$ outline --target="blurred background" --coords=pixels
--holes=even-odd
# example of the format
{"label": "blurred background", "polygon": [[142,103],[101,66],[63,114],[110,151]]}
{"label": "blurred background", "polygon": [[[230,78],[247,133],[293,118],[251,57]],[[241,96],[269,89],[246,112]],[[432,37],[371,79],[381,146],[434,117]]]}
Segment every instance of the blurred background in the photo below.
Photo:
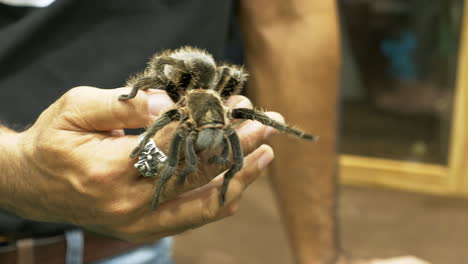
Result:
{"label": "blurred background", "polygon": [[[341,83],[340,160],[341,179],[339,216],[343,248],[358,257],[391,257],[412,254],[433,263],[450,264],[465,264],[468,257],[468,165],[468,129],[464,126],[468,107],[468,82],[463,75],[467,70],[468,58],[461,44],[468,28],[467,19],[463,22],[464,0],[341,0],[340,5],[342,28],[343,67]],[[223,264],[238,263],[293,263],[284,228],[271,191],[268,179],[264,177],[253,185],[244,196],[240,212],[234,217],[176,237],[175,258],[177,263]],[[241,54],[232,48],[231,55]]]}

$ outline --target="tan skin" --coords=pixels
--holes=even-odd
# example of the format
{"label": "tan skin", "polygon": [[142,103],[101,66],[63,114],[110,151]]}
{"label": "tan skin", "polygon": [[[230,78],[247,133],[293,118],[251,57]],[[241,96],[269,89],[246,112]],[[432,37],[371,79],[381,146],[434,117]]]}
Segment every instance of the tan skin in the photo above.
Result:
{"label": "tan skin", "polygon": [[[125,136],[121,129],[143,127],[154,121],[157,116],[152,115],[173,103],[163,91],[140,92],[136,98],[124,102],[117,100],[119,95],[128,92],[128,88],[106,90],[90,87],[77,87],[69,91],[42,113],[31,128],[20,134],[0,126],[0,207],[26,218],[45,221],[71,223],[102,233],[134,242],[149,242],[218,220],[234,214],[237,210],[240,197],[245,188],[260,175],[273,158],[273,150],[262,142],[275,132],[256,122],[246,122],[237,128],[246,157],[243,168],[231,181],[227,195],[227,205],[220,209],[218,205],[219,192],[222,181],[222,168],[207,165],[202,157],[200,173],[181,188],[174,188],[174,182],[169,182],[169,188],[173,191],[165,193],[168,201],[162,203],[157,211],[151,211],[151,200],[155,180],[141,177],[133,167],[134,160],[129,160],[129,154],[136,145],[137,136]],[[169,129],[158,134],[154,140],[166,151],[171,134]],[[250,101],[240,95],[229,99],[228,105],[239,107],[251,107]],[[149,112],[149,95],[154,93],[159,106]],[[275,113],[269,113],[271,117],[281,121],[282,117]]]}
{"label": "tan skin", "polygon": [[[96,106],[96,113],[88,113],[86,118],[55,120],[63,102],[62,98],[44,113],[37,124],[25,133],[17,133],[0,126],[0,151],[10,154],[8,158],[0,160],[0,207],[33,219],[70,222],[80,224],[97,231],[133,241],[149,241],[218,220],[233,214],[237,209],[241,193],[262,172],[257,163],[263,157],[269,162],[274,156],[269,146],[258,147],[271,133],[258,123],[248,122],[239,129],[244,151],[251,154],[245,159],[243,170],[236,175],[231,182],[228,194],[228,205],[221,209],[217,207],[217,202],[221,180],[219,176],[201,188],[197,188],[220,172],[209,168],[204,169],[207,173],[185,186],[185,190],[196,188],[178,197],[179,190],[173,192],[174,200],[165,202],[156,213],[148,210],[152,185],[150,181],[137,177],[127,158],[130,150],[135,146],[136,138],[122,135],[121,128],[139,126],[146,123],[151,119],[142,107],[129,107],[140,114],[128,119],[118,115],[98,115],[97,110],[102,106]],[[272,183],[283,188],[275,188],[292,243],[297,263],[304,264],[333,263],[339,259],[340,263],[349,263],[347,259],[341,258],[338,245],[335,214],[337,159],[336,147],[337,87],[339,60],[339,43],[335,1],[282,0],[242,0],[241,18],[244,31],[249,69],[253,75],[248,92],[256,99],[258,105],[288,113],[288,121],[321,136],[321,140],[315,144],[304,144],[278,136],[273,142],[278,158],[272,171]],[[55,155],[63,155],[78,147],[82,153],[74,155],[75,159],[68,163],[68,173],[61,175],[34,171],[19,173],[24,165],[21,151],[15,147],[18,143],[29,142],[34,146],[34,139],[42,139],[41,150],[48,149]],[[49,134],[51,122],[64,123],[67,131],[65,136],[63,127],[53,132],[62,134],[60,143],[75,141],[72,145],[57,150],[57,142],[39,134]],[[42,178],[38,188],[24,187],[32,183],[31,176]],[[68,108],[81,96],[78,92],[75,96],[65,95],[70,98]],[[26,151],[31,161],[37,145]],[[166,148],[169,140],[161,138],[156,140]],[[92,127],[106,121],[112,122],[103,127]],[[147,100],[143,92],[136,98],[141,101]],[[270,113],[276,120],[283,120],[278,114]],[[85,196],[82,200],[73,200],[74,195]],[[293,109],[287,106],[293,101],[298,105]],[[114,100],[115,94],[109,94],[106,100]],[[95,135],[95,129],[102,130],[103,134]],[[109,186],[124,186],[113,191]],[[295,175],[295,181],[288,179],[291,174]],[[385,263],[364,261],[355,263]],[[96,205],[90,211],[89,203]],[[67,193],[67,199],[63,199],[63,193]],[[292,172],[290,168],[299,168]],[[79,146],[88,145],[87,149]]]}
{"label": "tan skin", "polygon": [[[202,172],[178,190],[172,186],[173,193],[167,194],[168,201],[164,202],[156,213],[150,210],[150,201],[153,189],[153,182],[137,175],[127,154],[136,144],[136,136],[124,136],[121,127],[138,127],[157,118],[148,111],[148,97],[152,93],[159,105],[153,108],[154,114],[173,104],[167,96],[159,91],[142,92],[130,103],[122,104],[115,99],[122,93],[122,89],[105,90],[89,87],[80,87],[73,89],[43,112],[33,127],[22,133],[18,133],[0,125],[0,208],[9,210],[24,217],[37,220],[68,222],[108,235],[135,242],[149,242],[215,221],[234,214],[237,210],[242,192],[258,177],[274,157],[270,147],[260,144],[275,132],[256,122],[247,121],[237,128],[244,151],[248,154],[244,161],[244,167],[231,181],[227,195],[227,207],[218,208],[219,189],[222,182],[221,174],[215,177],[221,169],[202,165]],[[355,262],[365,264],[426,264],[414,258],[405,258],[391,262],[387,261]],[[233,107],[251,107],[251,102],[240,96],[234,96],[227,104]],[[155,138],[165,150],[169,144],[170,132]],[[282,122],[282,118],[278,113],[269,112],[270,117]]]}
{"label": "tan skin", "polygon": [[[304,130],[320,136],[320,140],[313,144],[303,144],[303,142],[282,137],[276,137],[272,142],[277,158],[271,171],[273,185],[281,208],[297,263],[302,264],[334,263],[340,256],[335,215],[337,162],[336,143],[337,106],[338,90],[337,81],[340,61],[338,27],[335,1],[293,0],[286,1],[278,0],[271,1],[261,0],[254,1],[244,0],[241,4],[241,20],[244,36],[249,71],[252,75],[248,90],[255,105],[284,112],[289,123],[296,124]],[[294,174],[294,180],[289,176]]]}
{"label": "tan skin", "polygon": [[249,72],[251,76],[248,89],[249,96],[254,100],[256,106],[274,109],[285,114],[288,121],[307,131],[320,136],[320,140],[312,145],[280,136],[271,140],[276,158],[270,171],[273,186],[286,224],[296,263],[301,264],[329,264],[333,263],[346,264],[423,264],[427,263],[412,256],[385,260],[359,260],[346,258],[340,249],[337,216],[336,218],[338,160],[337,145],[338,87],[340,60],[339,32],[336,0],[241,0],[241,22]]}

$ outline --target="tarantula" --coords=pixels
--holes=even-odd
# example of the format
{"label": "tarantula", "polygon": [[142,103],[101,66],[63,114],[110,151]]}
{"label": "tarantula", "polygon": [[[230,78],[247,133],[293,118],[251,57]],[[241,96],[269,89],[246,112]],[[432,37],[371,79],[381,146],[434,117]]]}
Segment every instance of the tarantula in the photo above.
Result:
{"label": "tarantula", "polygon": [[161,129],[170,123],[175,121],[179,122],[170,146],[166,163],[161,172],[159,181],[152,202],[153,209],[157,208],[161,194],[171,176],[175,173],[176,167],[179,162],[180,154],[182,147],[185,155],[185,167],[178,176],[178,183],[183,184],[187,176],[194,172],[197,168],[197,157],[195,149],[199,150],[214,149],[221,145],[221,153],[210,158],[209,163],[225,164],[229,159],[230,150],[232,155],[232,164],[225,174],[219,199],[220,207],[224,205],[228,185],[233,175],[242,168],[244,155],[239,138],[233,126],[233,119],[246,119],[257,120],[263,124],[304,139],[315,140],[317,137],[273,120],[259,110],[244,108],[231,109],[224,104],[230,96],[239,94],[246,83],[247,73],[242,67],[224,64],[217,66],[212,56],[208,53],[202,50],[190,47],[183,47],[173,51],[167,50],[153,56],[144,72],[137,75],[127,82],[127,86],[132,88],[131,92],[120,96],[119,100],[127,100],[136,96],[138,90],[155,89],[163,89],[175,103],[173,107],[162,114],[143,134],[140,142],[132,152],[130,158],[136,157],[152,137]]}

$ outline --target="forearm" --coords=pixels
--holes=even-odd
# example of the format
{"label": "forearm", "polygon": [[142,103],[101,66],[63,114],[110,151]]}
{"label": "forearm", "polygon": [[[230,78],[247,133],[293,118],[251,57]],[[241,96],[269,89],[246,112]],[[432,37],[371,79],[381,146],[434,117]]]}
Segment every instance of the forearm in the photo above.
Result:
{"label": "forearm", "polygon": [[16,132],[0,124],[0,196],[0,209],[12,210],[13,203],[14,197],[13,197],[16,193],[19,182],[17,181],[19,178],[20,168],[21,168],[18,148],[19,144],[19,134]]}
{"label": "forearm", "polygon": [[[284,137],[278,137],[272,142],[277,157],[272,168],[272,179],[290,236],[298,263],[329,263],[338,255],[335,213],[335,186],[337,167],[336,138],[337,106],[337,90],[339,62],[339,42],[335,7],[332,1],[304,1],[305,8],[300,8],[301,1],[293,1],[293,11],[276,13],[277,17],[263,18],[265,23],[256,23],[257,19],[251,10],[244,9],[243,24],[247,55],[247,64],[252,76],[248,91],[259,105],[284,114],[287,122],[320,136],[320,140],[314,144]],[[316,8],[312,7],[310,2],[315,2]],[[288,19],[281,19],[285,13]],[[289,10],[283,6],[282,10]]]}

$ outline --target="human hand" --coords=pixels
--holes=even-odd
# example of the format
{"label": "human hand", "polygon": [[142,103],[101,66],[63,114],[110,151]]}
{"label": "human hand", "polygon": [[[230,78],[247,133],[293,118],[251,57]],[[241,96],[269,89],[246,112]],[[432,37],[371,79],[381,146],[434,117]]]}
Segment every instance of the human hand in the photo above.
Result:
{"label": "human hand", "polygon": [[[224,168],[203,165],[199,177],[191,178],[183,188],[172,188],[174,192],[170,200],[164,201],[156,211],[152,211],[150,206],[153,193],[154,179],[141,178],[133,166],[134,161],[129,158],[129,154],[137,143],[137,136],[124,136],[122,128],[146,127],[156,119],[156,114],[172,103],[164,92],[158,91],[140,92],[134,99],[127,101],[118,101],[118,96],[126,92],[126,88],[105,90],[89,87],[78,87],[72,89],[44,111],[33,126],[26,131],[18,134],[19,147],[17,152],[20,163],[13,188],[8,188],[14,198],[6,202],[6,209],[26,218],[45,221],[72,223],[99,232],[136,242],[150,241],[208,223],[233,214],[238,206],[238,201],[243,190],[260,175],[265,166],[273,159],[273,153],[270,147],[259,144],[273,132],[257,122],[246,122],[237,128],[241,143],[246,156],[243,169],[234,176],[230,183],[225,207],[219,209],[218,200],[222,179],[221,175],[215,178]],[[169,135],[163,131],[156,136],[155,141],[163,150],[167,150]],[[230,99],[231,105],[243,97],[236,96]],[[158,104],[151,109],[151,103],[150,97],[155,99]],[[247,101],[243,101],[239,107],[246,107]],[[271,113],[277,119],[282,117]],[[179,195],[182,189],[184,193]]]}

